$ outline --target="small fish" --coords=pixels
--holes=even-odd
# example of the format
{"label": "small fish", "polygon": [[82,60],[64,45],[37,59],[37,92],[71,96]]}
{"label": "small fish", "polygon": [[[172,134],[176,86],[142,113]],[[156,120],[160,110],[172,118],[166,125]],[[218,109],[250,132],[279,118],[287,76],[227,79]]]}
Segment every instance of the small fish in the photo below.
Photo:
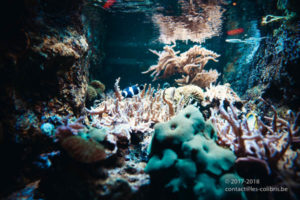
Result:
{"label": "small fish", "polygon": [[135,86],[131,86],[124,89],[121,93],[124,98],[131,98],[135,95],[139,94],[141,90],[142,91],[144,88],[144,86],[140,85],[142,86],[133,85]]}
{"label": "small fish", "polygon": [[105,4],[103,6],[104,9],[108,9],[117,1],[115,0],[107,0]]}
{"label": "small fish", "polygon": [[251,131],[256,130],[258,130],[258,117],[255,113],[251,112],[246,115],[248,126]]}
{"label": "small fish", "polygon": [[227,34],[230,35],[236,35],[240,34],[244,32],[244,29],[242,28],[239,28],[235,29],[227,31]]}

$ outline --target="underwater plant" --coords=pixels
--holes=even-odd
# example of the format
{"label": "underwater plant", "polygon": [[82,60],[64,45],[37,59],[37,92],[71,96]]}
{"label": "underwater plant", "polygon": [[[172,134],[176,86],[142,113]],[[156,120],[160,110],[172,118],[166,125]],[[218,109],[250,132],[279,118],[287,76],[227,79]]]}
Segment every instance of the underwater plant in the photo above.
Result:
{"label": "underwater plant", "polygon": [[[193,84],[203,88],[208,86],[216,81],[219,75],[219,74],[216,70],[212,70],[206,71],[204,68],[208,61],[211,60],[218,62],[219,61],[215,59],[221,56],[214,52],[206,49],[198,45],[194,46],[187,51],[178,55],[179,51],[175,52],[173,48],[177,45],[175,44],[171,46],[166,45],[163,52],[158,52],[154,50],[149,50],[153,53],[160,57],[158,59],[158,64],[152,66],[146,71],[141,73],[147,73],[152,72],[153,81],[157,80],[157,78],[167,78],[173,75],[178,74],[182,74],[182,78],[174,80],[180,85]],[[163,75],[159,77],[162,71]]]}

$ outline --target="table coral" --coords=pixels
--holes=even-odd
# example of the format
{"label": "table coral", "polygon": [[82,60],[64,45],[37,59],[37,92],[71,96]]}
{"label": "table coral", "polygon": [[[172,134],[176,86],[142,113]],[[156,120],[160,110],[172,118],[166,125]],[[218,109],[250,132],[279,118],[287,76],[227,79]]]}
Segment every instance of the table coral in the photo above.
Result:
{"label": "table coral", "polygon": [[242,180],[232,169],[236,158],[234,154],[229,150],[217,145],[216,140],[216,131],[210,122],[206,122],[201,114],[196,107],[189,105],[168,122],[156,124],[151,146],[150,148],[150,159],[145,169],[150,175],[152,187],[157,189],[171,192],[171,195],[175,193],[178,199],[224,199],[228,198],[239,199],[244,199],[244,194],[239,192],[225,192],[225,188],[234,187],[240,187],[240,184],[232,185],[227,182],[231,179]]}

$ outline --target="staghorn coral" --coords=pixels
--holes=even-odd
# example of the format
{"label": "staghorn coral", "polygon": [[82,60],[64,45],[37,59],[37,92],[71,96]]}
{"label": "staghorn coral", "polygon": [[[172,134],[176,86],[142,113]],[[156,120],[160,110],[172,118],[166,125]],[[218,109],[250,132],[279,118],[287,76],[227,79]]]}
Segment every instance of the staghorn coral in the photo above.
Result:
{"label": "staghorn coral", "polygon": [[203,43],[207,39],[211,38],[214,36],[218,36],[221,30],[222,22],[222,15],[224,11],[221,6],[222,2],[216,1],[211,1],[204,3],[200,0],[196,0],[192,1],[181,1],[181,6],[182,14],[178,16],[165,16],[161,14],[155,14],[152,19],[154,23],[158,25],[160,31],[160,35],[159,40],[165,44],[169,44],[177,40],[181,40],[185,41],[190,40],[193,42]]}
{"label": "staghorn coral", "polygon": [[[164,48],[164,51],[160,52],[149,50],[153,53],[159,56],[158,60],[158,64],[152,66],[146,71],[141,73],[147,73],[152,72],[153,81],[157,80],[157,78],[167,78],[173,75],[178,74],[182,74],[182,78],[175,80],[179,85],[183,85],[192,84],[197,85],[201,87],[206,87],[217,80],[219,74],[216,70],[212,70],[206,71],[204,68],[208,61],[211,60],[218,62],[216,59],[219,55],[198,45],[194,46],[187,51],[182,53],[178,56],[179,51],[175,52],[174,50],[175,44],[171,46],[166,45]],[[162,76],[159,75],[163,72]]]}
{"label": "staghorn coral", "polygon": [[91,125],[98,128],[105,128],[117,138],[124,138],[130,141],[131,133],[148,133],[153,131],[152,125],[158,122],[163,122],[168,120],[175,114],[182,109],[183,105],[179,103],[175,104],[172,99],[166,99],[165,96],[164,91],[157,88],[156,93],[149,83],[147,90],[147,84],[145,84],[143,89],[140,94],[131,98],[123,98],[120,93],[119,85],[120,78],[117,78],[115,86],[115,95],[111,97],[108,96],[105,101],[102,102],[98,105],[90,110],[86,110],[92,119]]}
{"label": "staghorn coral", "polygon": [[[212,111],[213,115],[211,119],[213,123],[218,129],[218,143],[224,146],[230,147],[238,157],[237,162],[252,162],[261,164],[265,169],[268,174],[275,173],[280,169],[278,163],[282,160],[287,159],[286,152],[291,150],[290,148],[292,143],[299,143],[299,128],[297,124],[299,113],[296,118],[292,113],[290,113],[291,117],[287,120],[278,117],[277,113],[274,107],[271,107],[274,112],[273,118],[265,117],[270,125],[265,124],[262,120],[258,119],[258,128],[251,128],[245,118],[239,119],[236,109],[231,102],[226,112],[222,101],[219,108],[220,116],[217,116],[217,111]],[[291,160],[285,163],[293,162]],[[288,168],[287,165],[282,168]]]}

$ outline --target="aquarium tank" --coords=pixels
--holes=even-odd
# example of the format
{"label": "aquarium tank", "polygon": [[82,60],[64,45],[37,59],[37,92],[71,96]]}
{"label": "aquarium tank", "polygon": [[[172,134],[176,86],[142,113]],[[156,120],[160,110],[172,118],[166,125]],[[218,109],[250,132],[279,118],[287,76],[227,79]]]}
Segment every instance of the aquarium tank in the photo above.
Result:
{"label": "aquarium tank", "polygon": [[5,0],[0,2],[0,108],[0,199],[7,200],[214,200],[278,200],[300,200],[300,16],[300,8],[295,0],[50,0]]}

